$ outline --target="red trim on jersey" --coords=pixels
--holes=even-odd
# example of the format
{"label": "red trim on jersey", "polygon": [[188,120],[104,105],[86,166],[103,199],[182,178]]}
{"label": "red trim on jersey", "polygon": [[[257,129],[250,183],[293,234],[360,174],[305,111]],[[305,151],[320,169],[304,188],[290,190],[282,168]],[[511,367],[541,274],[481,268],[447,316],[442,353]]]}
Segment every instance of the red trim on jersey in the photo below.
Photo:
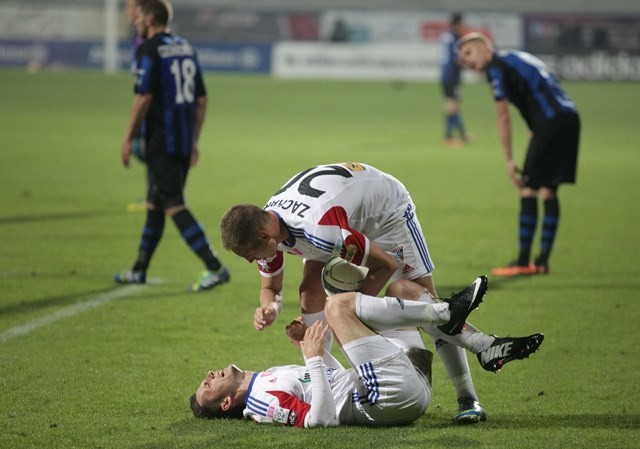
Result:
{"label": "red trim on jersey", "polygon": [[257,265],[260,272],[268,276],[278,272],[283,267],[284,263],[284,256],[282,251],[277,251],[275,256],[271,259],[261,259],[256,261]]}
{"label": "red trim on jersey", "polygon": [[350,227],[345,209],[339,206],[336,206],[329,209],[323,216],[317,224],[322,225],[337,226],[340,228],[344,243],[341,252],[340,257],[356,265],[361,266],[366,255],[367,243],[367,237]]}
{"label": "red trim on jersey", "polygon": [[294,425],[297,427],[304,427],[305,418],[311,407],[311,405],[288,393],[281,391],[268,391],[266,392],[274,396],[278,399],[280,407],[290,410],[287,425]]}

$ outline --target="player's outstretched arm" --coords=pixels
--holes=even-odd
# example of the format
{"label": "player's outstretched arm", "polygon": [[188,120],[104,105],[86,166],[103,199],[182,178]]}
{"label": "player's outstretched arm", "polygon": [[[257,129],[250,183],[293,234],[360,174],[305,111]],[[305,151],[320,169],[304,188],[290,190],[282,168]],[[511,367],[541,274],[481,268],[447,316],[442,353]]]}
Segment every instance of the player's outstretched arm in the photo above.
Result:
{"label": "player's outstretched arm", "polygon": [[134,98],[131,110],[129,122],[125,134],[124,140],[121,149],[121,161],[125,167],[130,167],[130,159],[132,152],[132,141],[140,132],[141,127],[143,120],[146,115],[152,100],[152,94],[137,94]]}
{"label": "player's outstretched arm", "polygon": [[322,357],[324,353],[324,341],[330,326],[320,321],[316,321],[313,325],[306,330],[304,339],[300,344],[302,352],[306,360],[306,366],[310,374],[311,380],[312,395],[310,405],[310,409],[305,420],[305,427],[323,427],[336,426],[339,424],[337,416],[335,401],[327,378],[325,366]]}
{"label": "player's outstretched arm", "polygon": [[273,277],[262,276],[260,296],[260,307],[257,308],[254,317],[254,327],[258,330],[262,330],[273,324],[282,307],[282,296],[283,272]]}
{"label": "player's outstretched arm", "polygon": [[199,160],[200,155],[199,146],[199,140],[205,117],[207,108],[207,101],[208,101],[206,96],[201,96],[196,99],[196,106],[194,134],[194,144],[191,155],[190,164],[191,167],[195,167]]}
{"label": "player's outstretched arm", "polygon": [[496,113],[498,133],[503,149],[509,177],[512,183],[518,188],[522,187],[522,181],[519,175],[519,170],[513,159],[512,138],[512,129],[508,103],[506,100],[501,100],[496,102]]}

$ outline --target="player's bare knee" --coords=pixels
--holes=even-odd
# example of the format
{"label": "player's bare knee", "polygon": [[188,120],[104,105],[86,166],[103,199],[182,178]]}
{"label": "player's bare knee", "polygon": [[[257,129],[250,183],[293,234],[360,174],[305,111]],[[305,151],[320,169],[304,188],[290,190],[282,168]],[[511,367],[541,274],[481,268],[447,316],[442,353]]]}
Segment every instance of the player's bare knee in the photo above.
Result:
{"label": "player's bare knee", "polygon": [[411,290],[411,281],[405,280],[399,280],[394,282],[388,286],[385,292],[385,296],[398,297],[406,298],[407,293]]}
{"label": "player's bare knee", "polygon": [[414,300],[424,293],[424,287],[418,283],[408,280],[399,280],[394,282],[388,286],[385,292],[385,296],[396,297],[406,299],[412,299]]}
{"label": "player's bare knee", "polygon": [[552,200],[556,198],[556,196],[557,188],[549,187],[541,187],[539,191],[540,192],[540,196],[544,202],[545,201]]}
{"label": "player's bare knee", "polygon": [[348,313],[355,313],[356,292],[349,292],[329,296],[326,301],[325,310],[325,315],[329,321],[336,317],[343,316]]}

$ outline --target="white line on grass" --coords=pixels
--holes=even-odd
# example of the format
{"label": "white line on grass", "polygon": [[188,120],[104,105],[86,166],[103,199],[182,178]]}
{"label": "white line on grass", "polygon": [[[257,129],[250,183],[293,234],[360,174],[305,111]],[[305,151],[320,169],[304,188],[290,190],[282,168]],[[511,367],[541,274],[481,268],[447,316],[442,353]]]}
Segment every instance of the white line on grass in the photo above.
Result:
{"label": "white line on grass", "polygon": [[79,302],[50,314],[15,327],[6,330],[0,333],[0,343],[3,343],[14,338],[25,335],[37,329],[77,314],[78,313],[100,306],[116,299],[127,296],[144,287],[140,285],[129,285],[117,289],[84,302]]}

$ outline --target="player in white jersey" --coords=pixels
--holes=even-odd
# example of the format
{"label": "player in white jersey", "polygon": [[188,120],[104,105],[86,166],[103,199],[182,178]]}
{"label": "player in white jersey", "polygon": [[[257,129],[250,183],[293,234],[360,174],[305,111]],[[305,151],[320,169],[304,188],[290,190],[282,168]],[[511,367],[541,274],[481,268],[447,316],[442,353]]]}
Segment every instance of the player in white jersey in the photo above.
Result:
{"label": "player in white jersey", "polygon": [[[308,327],[318,319],[324,320],[325,293],[321,283],[321,271],[326,261],[337,255],[357,265],[366,266],[369,271],[359,292],[374,296],[380,293],[388,281],[407,279],[422,286],[434,297],[438,297],[432,277],[434,267],[410,194],[402,183],[392,176],[366,164],[356,163],[341,163],[314,167],[295,175],[269,199],[264,209],[248,204],[237,205],[227,211],[221,221],[222,247],[251,262],[256,261],[261,275],[260,305],[254,316],[254,325],[259,331],[273,323],[281,307],[284,272],[284,252],[305,258],[302,281],[299,290],[303,321]],[[437,351],[456,389],[459,413],[453,418],[460,422],[476,422],[487,418],[475,390],[464,350],[439,339],[434,339]],[[415,330],[386,330],[383,335],[406,349],[413,347],[424,348],[420,333]]]}
{"label": "player in white jersey", "polygon": [[[300,344],[306,365],[274,367],[262,372],[243,371],[233,364],[219,371],[209,371],[191,399],[191,407],[195,416],[203,418],[248,418],[260,423],[276,423],[300,427],[335,426],[341,424],[377,426],[409,424],[423,415],[431,399],[431,353],[427,350],[413,349],[406,352],[374,332],[399,326],[419,326],[431,333],[435,327],[445,332],[463,327],[467,316],[481,303],[487,287],[487,277],[479,277],[468,287],[445,302],[436,300],[423,290],[418,300],[406,300],[390,297],[378,298],[353,292],[336,295],[327,299],[326,317],[353,368],[345,369],[324,350],[324,339],[329,327],[318,321],[308,328]],[[536,334],[529,337],[509,340],[510,347],[508,351],[493,358],[492,364],[500,367],[512,360],[526,358],[540,346],[544,336]],[[454,344],[462,343],[457,335],[446,335],[445,339]]]}

